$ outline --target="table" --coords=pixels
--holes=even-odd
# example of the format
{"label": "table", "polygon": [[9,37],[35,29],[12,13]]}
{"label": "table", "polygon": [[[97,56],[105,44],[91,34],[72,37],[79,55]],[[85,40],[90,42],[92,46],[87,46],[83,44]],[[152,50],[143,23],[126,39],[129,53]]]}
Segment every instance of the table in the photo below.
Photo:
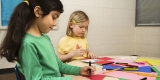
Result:
{"label": "table", "polygon": [[[85,63],[79,60],[74,60],[76,61],[72,61],[68,63],[66,63],[71,65],[83,67],[84,66],[88,66],[88,63]],[[108,56],[106,57],[117,58],[124,59],[133,60],[137,60],[135,59],[139,58],[141,57],[129,56]],[[93,65],[97,67],[96,68],[95,74],[97,74],[101,72],[102,72],[102,66],[98,65]],[[108,77],[106,77],[102,80],[120,80],[118,78]],[[160,71],[160,66],[153,66],[156,68]],[[151,57],[142,57],[145,58],[153,58]],[[156,59],[160,59],[160,58],[154,58]],[[103,57],[105,57],[104,55]]]}

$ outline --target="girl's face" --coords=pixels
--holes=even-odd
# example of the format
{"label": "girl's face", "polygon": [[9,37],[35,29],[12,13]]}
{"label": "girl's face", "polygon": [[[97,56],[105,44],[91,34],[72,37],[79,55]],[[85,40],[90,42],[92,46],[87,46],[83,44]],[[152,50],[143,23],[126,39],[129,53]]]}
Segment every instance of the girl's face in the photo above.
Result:
{"label": "girl's face", "polygon": [[43,17],[42,16],[37,19],[37,25],[41,33],[48,33],[51,29],[52,31],[53,27],[55,27],[57,23],[56,22],[60,15],[60,12],[58,11],[51,11],[49,14]]}
{"label": "girl's face", "polygon": [[88,28],[89,22],[90,21],[84,21],[86,22],[79,23],[75,25],[71,25],[70,27],[71,27],[74,34],[72,35],[75,37],[82,37],[86,32]]}

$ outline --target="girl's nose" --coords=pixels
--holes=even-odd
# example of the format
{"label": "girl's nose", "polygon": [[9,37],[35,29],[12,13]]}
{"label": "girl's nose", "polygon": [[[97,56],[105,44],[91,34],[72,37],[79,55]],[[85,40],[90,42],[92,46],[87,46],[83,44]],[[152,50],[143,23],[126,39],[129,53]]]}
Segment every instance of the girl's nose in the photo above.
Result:
{"label": "girl's nose", "polygon": [[53,26],[56,26],[57,25],[57,21],[55,19],[53,22]]}
{"label": "girl's nose", "polygon": [[84,27],[83,29],[84,33],[86,30]]}

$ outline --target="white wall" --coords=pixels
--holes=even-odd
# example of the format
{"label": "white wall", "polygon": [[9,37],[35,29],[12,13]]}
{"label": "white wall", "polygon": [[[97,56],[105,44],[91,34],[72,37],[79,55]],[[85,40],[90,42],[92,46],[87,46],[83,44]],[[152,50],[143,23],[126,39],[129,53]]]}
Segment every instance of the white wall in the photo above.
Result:
{"label": "white wall", "polygon": [[134,54],[135,50],[135,28],[134,24],[135,20],[135,0],[62,0],[62,2],[64,5],[64,13],[61,15],[59,25],[58,30],[49,33],[49,34],[55,46],[55,48],[57,48],[58,42],[61,37],[65,35],[67,24],[69,17],[69,16],[73,11],[77,10],[81,10],[85,11],[88,15],[90,19],[90,22],[88,36],[89,47],[91,51],[98,55],[127,55]]}
{"label": "white wall", "polygon": [[156,57],[160,57],[160,27],[158,26],[159,27],[155,26],[149,27],[143,26],[145,27],[136,27],[136,35],[135,40],[136,38],[136,45],[135,43],[136,47],[136,54],[142,55],[142,56],[146,55],[144,56]]}

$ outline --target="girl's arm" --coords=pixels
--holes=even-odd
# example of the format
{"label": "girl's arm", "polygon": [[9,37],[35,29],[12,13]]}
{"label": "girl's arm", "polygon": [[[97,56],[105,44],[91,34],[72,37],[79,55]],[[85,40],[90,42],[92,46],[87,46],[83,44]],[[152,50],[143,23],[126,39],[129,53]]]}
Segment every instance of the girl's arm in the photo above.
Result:
{"label": "girl's arm", "polygon": [[74,55],[71,53],[67,53],[69,54],[64,55],[59,52],[57,54],[59,59],[63,62],[65,62],[72,58]]}
{"label": "girl's arm", "polygon": [[[52,71],[54,72],[52,73],[55,73],[55,75],[51,76],[53,75],[44,75],[42,65],[41,65],[39,60],[40,60],[38,56],[37,51],[33,44],[25,44],[27,45],[23,45],[20,51],[21,54],[19,54],[20,70],[21,71],[23,72],[23,76],[24,75],[26,80],[72,80],[72,77],[67,76],[65,77],[58,77],[54,76],[56,75],[57,72]],[[53,65],[55,64],[50,64]],[[78,71],[77,73],[79,73]]]}
{"label": "girl's arm", "polygon": [[64,55],[59,52],[58,52],[57,56],[58,54],[59,59],[63,62],[65,62],[75,56],[81,56],[85,54],[86,52],[87,54],[87,50],[82,49],[79,49],[72,51],[67,54]]}

